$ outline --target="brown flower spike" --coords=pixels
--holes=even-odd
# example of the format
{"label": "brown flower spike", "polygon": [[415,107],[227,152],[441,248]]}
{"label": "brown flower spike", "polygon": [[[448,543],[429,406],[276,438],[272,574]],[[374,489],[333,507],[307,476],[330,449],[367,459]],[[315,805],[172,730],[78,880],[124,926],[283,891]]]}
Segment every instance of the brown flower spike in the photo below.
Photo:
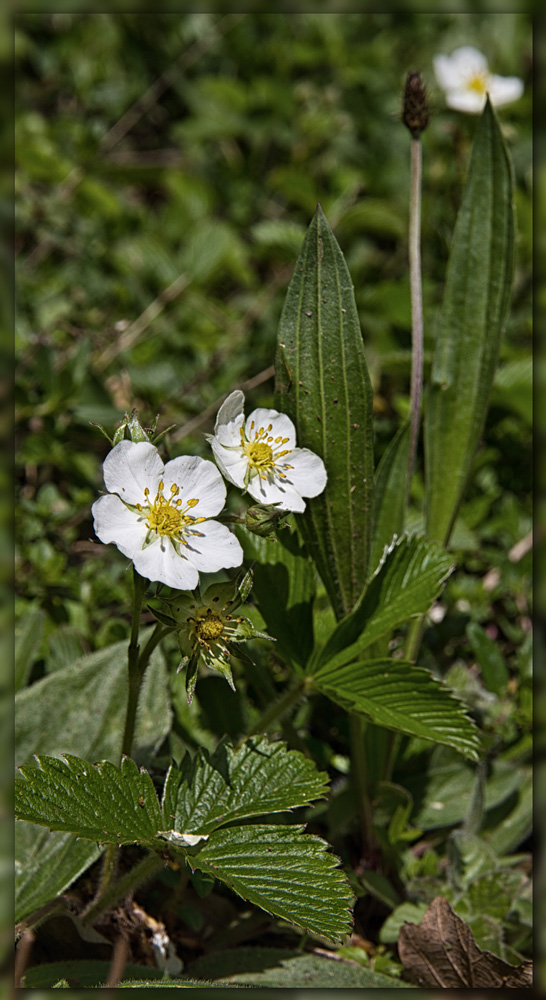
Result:
{"label": "brown flower spike", "polygon": [[427,126],[430,115],[430,109],[426,91],[419,72],[414,71],[407,74],[403,97],[402,120],[412,135],[414,139],[418,139]]}

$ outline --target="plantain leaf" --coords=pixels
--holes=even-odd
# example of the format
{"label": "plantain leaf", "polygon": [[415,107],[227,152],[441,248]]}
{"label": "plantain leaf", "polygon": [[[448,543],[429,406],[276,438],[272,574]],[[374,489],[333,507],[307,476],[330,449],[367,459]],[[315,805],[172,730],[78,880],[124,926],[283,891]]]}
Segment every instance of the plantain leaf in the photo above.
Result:
{"label": "plantain leaf", "polygon": [[314,670],[318,675],[325,664],[329,674],[338,667],[353,660],[378,639],[391,632],[394,628],[412,617],[426,612],[438,594],[444,581],[453,568],[451,557],[437,546],[422,538],[405,536],[393,543],[354,611],[339,623],[319,655]]}
{"label": "plantain leaf", "polygon": [[253,571],[253,596],[266,623],[267,629],[277,640],[276,646],[281,656],[294,666],[296,670],[305,666],[313,649],[313,627],[312,606],[315,590],[315,581],[312,565],[296,534],[284,529],[280,531],[277,540],[260,537],[239,525],[236,531],[247,559],[256,561]]}
{"label": "plantain leaf", "polygon": [[327,664],[313,677],[313,686],[348,710],[364,716],[379,726],[449,746],[468,757],[476,760],[479,742],[475,725],[466,714],[464,707],[452,694],[444,683],[435,679],[429,671],[406,661],[390,659],[374,659],[338,667]]}
{"label": "plantain leaf", "polygon": [[370,566],[372,572],[377,568],[385,549],[391,542],[394,535],[401,535],[404,530],[406,502],[408,486],[407,480],[408,472],[410,437],[410,425],[408,421],[399,430],[387,447],[378,465],[375,477],[374,511]]}
{"label": "plantain leaf", "polygon": [[308,502],[306,511],[299,521],[304,539],[317,567],[338,618],[353,608],[364,586],[368,567],[372,524],[374,467],[372,437],[373,400],[351,280],[344,257],[319,205],[304,241],[287,294],[280,322],[276,360],[276,406],[290,416],[296,426],[299,445],[310,449],[322,457],[328,473],[328,482],[324,493]]}
{"label": "plantain leaf", "polygon": [[294,923],[309,931],[336,941],[350,931],[352,897],[346,877],[337,867],[339,860],[325,850],[328,845],[321,838],[303,834],[303,826],[251,825],[215,831],[199,852],[188,859],[191,867],[219,878],[241,896],[270,913]]}
{"label": "plantain leaf", "polygon": [[222,743],[211,756],[202,750],[191,760],[187,754],[180,769],[171,768],[166,779],[163,801],[164,818],[177,830],[197,830],[201,833],[209,833],[220,826],[239,819],[292,809],[324,796],[327,789],[327,774],[318,771],[312,762],[297,751],[288,751],[283,742],[270,742],[266,737],[254,737],[235,749]]}
{"label": "plantain leaf", "polygon": [[426,517],[428,537],[447,544],[480,438],[488,406],[502,331],[506,320],[513,272],[514,239],[513,188],[511,165],[495,115],[488,100],[479,124],[473,148],[467,182],[454,234],[425,410]]}

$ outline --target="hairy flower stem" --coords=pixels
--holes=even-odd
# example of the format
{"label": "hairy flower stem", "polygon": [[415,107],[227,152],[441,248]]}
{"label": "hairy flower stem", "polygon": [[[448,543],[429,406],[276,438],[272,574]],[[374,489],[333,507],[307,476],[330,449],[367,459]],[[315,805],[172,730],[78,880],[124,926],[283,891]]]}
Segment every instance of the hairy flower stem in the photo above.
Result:
{"label": "hairy flower stem", "polygon": [[364,742],[364,720],[359,716],[353,713],[349,713],[349,726],[351,753],[351,776],[354,784],[357,800],[357,805],[360,819],[362,840],[362,849],[364,857],[370,853],[376,845],[372,825],[371,791],[366,761],[366,754]]}
{"label": "hairy flower stem", "polygon": [[421,240],[421,196],[422,174],[422,150],[420,138],[411,139],[411,169],[409,223],[409,259],[412,326],[412,358],[410,404],[410,448],[408,470],[408,498],[414,469],[419,431],[423,375],[423,318],[420,244]]}
{"label": "hairy flower stem", "polygon": [[140,668],[139,661],[140,646],[138,640],[141,609],[146,582],[133,568],[134,588],[132,625],[128,653],[128,695],[124,733],[122,744],[122,756],[130,755],[133,741],[139,695],[143,672]]}

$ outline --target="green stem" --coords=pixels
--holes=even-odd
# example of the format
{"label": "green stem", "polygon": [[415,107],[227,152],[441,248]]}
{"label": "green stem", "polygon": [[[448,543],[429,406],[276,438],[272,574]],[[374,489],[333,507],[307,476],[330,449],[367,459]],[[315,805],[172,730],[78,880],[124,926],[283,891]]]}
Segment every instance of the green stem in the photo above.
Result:
{"label": "green stem", "polygon": [[167,626],[162,625],[158,622],[155,627],[142,652],[139,657],[139,670],[143,674],[154,650],[164,636],[166,636],[171,629]]}
{"label": "green stem", "polygon": [[419,431],[423,375],[423,317],[420,244],[421,240],[421,197],[422,175],[422,150],[420,138],[413,138],[411,144],[411,172],[409,218],[409,257],[412,327],[412,359],[410,405],[410,419],[411,423],[408,474],[408,497],[414,469]]}
{"label": "green stem", "polygon": [[425,626],[425,615],[421,615],[420,617],[412,619],[409,624],[405,643],[404,654],[405,659],[415,662],[421,643]]}
{"label": "green stem", "polygon": [[351,773],[355,788],[361,826],[363,855],[367,855],[375,845],[375,839],[373,834],[372,823],[371,791],[365,753],[364,738],[364,720],[359,716],[353,713],[349,713],[351,757],[352,764]]}
{"label": "green stem", "polygon": [[263,713],[256,724],[249,732],[249,736],[266,731],[271,724],[286,713],[301,697],[304,693],[307,685],[307,679],[299,679],[296,685],[286,691],[284,695],[267,710]]}
{"label": "green stem", "polygon": [[136,889],[140,885],[155,875],[164,864],[163,859],[156,852],[149,852],[140,862],[115,883],[109,885],[100,895],[96,896],[92,903],[83,915],[85,924],[92,924],[100,914],[106,911],[119,900],[124,898]]}
{"label": "green stem", "polygon": [[139,661],[140,647],[138,641],[140,618],[143,597],[147,582],[133,568],[134,586],[133,611],[131,634],[128,649],[128,694],[124,732],[122,744],[122,756],[129,756],[132,748],[140,687],[145,666],[141,667]]}

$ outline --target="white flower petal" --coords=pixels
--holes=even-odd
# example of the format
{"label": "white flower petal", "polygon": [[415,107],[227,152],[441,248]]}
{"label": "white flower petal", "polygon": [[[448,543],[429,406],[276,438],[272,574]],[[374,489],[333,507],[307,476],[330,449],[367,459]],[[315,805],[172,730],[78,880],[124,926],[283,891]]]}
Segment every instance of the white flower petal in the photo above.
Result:
{"label": "white flower petal", "polygon": [[199,503],[193,508],[192,513],[195,517],[204,516],[208,517],[218,514],[224,506],[226,495],[226,490],[223,480],[214,463],[196,456],[181,456],[168,462],[165,466],[163,477],[164,485],[164,494],[168,499],[171,484],[175,484],[180,487],[181,492],[179,496],[182,500],[182,510],[189,499],[198,499]]}
{"label": "white flower petal", "polygon": [[468,89],[448,91],[445,98],[447,105],[453,109],[472,114],[480,114],[484,107],[486,102],[486,94],[481,94],[476,91]]}
{"label": "white flower petal", "polygon": [[220,470],[227,480],[242,489],[244,488],[244,482],[248,461],[241,449],[230,449],[222,446],[217,439],[211,439],[211,445],[215,459]]}
{"label": "white flower petal", "polygon": [[188,558],[200,572],[212,573],[224,568],[240,566],[243,560],[243,551],[236,537],[226,526],[212,520],[195,526],[194,532],[189,532],[184,536],[188,545],[183,547]]}
{"label": "white flower petal", "polygon": [[300,494],[290,485],[280,479],[272,480],[270,476],[265,481],[256,475],[249,483],[248,492],[257,502],[263,504],[278,503],[280,509],[302,513],[305,509],[305,503]]}
{"label": "white flower petal", "polygon": [[133,559],[134,566],[140,575],[152,581],[160,582],[179,590],[192,590],[198,585],[198,573],[193,562],[179,555],[175,550],[169,537],[156,535],[152,543],[134,554]]}
{"label": "white flower petal", "polygon": [[524,89],[524,84],[522,80],[516,77],[503,77],[492,75],[489,80],[489,94],[491,102],[495,107],[500,107],[518,100],[522,96]]}
{"label": "white flower petal", "polygon": [[285,468],[282,464],[280,468],[285,472],[287,485],[292,486],[302,497],[314,497],[318,495],[324,490],[327,480],[326,470],[323,461],[319,456],[307,449],[296,448],[287,455],[283,461],[293,468]]}
{"label": "white flower petal", "polygon": [[101,497],[92,505],[95,533],[104,544],[114,543],[123,554],[132,559],[135,552],[140,550],[147,533],[145,519],[140,515],[128,509],[122,502],[117,495],[111,494]]}
{"label": "white flower petal", "polygon": [[227,446],[240,444],[240,430],[243,424],[244,418],[243,412],[244,404],[244,395],[239,389],[229,395],[218,411],[215,427],[215,435],[219,441]]}
{"label": "white flower petal", "polygon": [[150,442],[135,442],[124,440],[115,446],[108,454],[103,464],[103,477],[108,492],[117,494],[127,502],[133,504],[144,502],[144,488],[149,487],[150,495],[154,497],[163,472],[163,463],[156,448]]}
{"label": "white flower petal", "polygon": [[439,85],[444,91],[457,90],[468,85],[469,81],[477,76],[488,75],[488,63],[486,57],[478,50],[471,46],[462,46],[452,52],[450,56],[440,55],[434,57],[433,64],[435,75]]}
{"label": "white flower petal", "polygon": [[294,425],[292,421],[286,414],[273,410],[262,408],[258,408],[247,417],[245,425],[245,431],[247,438],[251,443],[254,439],[255,432],[262,428],[265,430],[272,424],[272,429],[269,434],[274,438],[278,437],[289,438],[286,447],[293,448],[296,443],[296,433]]}

